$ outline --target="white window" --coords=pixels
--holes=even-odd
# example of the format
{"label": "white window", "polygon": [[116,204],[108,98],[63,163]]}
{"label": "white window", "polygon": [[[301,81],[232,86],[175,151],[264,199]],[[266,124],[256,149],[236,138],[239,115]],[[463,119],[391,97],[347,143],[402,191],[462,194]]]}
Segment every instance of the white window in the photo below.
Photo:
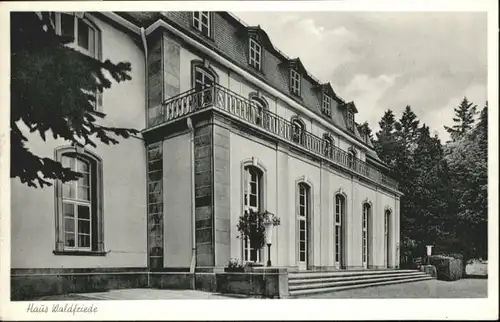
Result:
{"label": "white window", "polygon": [[195,90],[198,91],[202,90],[206,88],[211,87],[214,85],[215,81],[215,76],[208,70],[200,66],[196,66],[195,68],[194,83]]}
{"label": "white window", "polygon": [[329,135],[328,134],[324,134],[323,136],[324,150],[324,154],[326,157],[333,158],[333,152],[334,142],[333,138]]}
{"label": "white window", "polygon": [[309,186],[303,183],[300,183],[298,188],[299,200],[298,204],[299,208],[298,218],[299,234],[298,242],[299,242],[298,248],[299,252],[299,261],[304,263],[307,261],[307,257],[308,245],[307,246],[308,238],[308,229],[309,207],[310,209],[309,200],[310,196],[309,195],[310,191]]}
{"label": "white window", "polygon": [[263,122],[262,121],[265,115],[263,111],[267,110],[267,103],[262,99],[258,97],[251,97],[250,101],[251,101],[253,107],[253,111],[251,112],[253,117],[252,118],[255,124],[262,126],[263,125],[268,125],[266,124],[262,124]]}
{"label": "white window", "polygon": [[354,131],[354,113],[353,113],[350,111],[348,111],[347,114],[347,128],[352,131]]}
{"label": "white window", "polygon": [[389,209],[385,211],[384,222],[384,236],[385,252],[384,257],[386,265],[386,267],[390,267],[389,262],[390,245],[389,222],[391,213]]}
{"label": "white window", "polygon": [[258,70],[261,70],[261,64],[262,50],[261,45],[257,43],[254,39],[250,38],[249,43],[249,64]]}
{"label": "white window", "polygon": [[370,209],[370,205],[365,203],[363,206],[362,228],[362,255],[363,265],[365,268],[368,266],[369,254],[369,221]]}
{"label": "white window", "polygon": [[322,111],[325,115],[330,116],[331,116],[331,99],[329,95],[323,94]]}
{"label": "white window", "polygon": [[344,239],[342,226],[345,212],[345,198],[341,195],[336,195],[335,200],[335,206],[336,204],[335,213],[335,252],[334,256],[335,260],[335,265],[340,268],[343,264],[343,254],[342,250],[343,244],[343,239]]}
{"label": "white window", "polygon": [[292,122],[292,141],[301,144],[303,144],[305,140],[304,141],[305,126],[303,122],[302,122],[298,119],[294,119]]}
{"label": "white window", "polygon": [[[244,167],[244,206],[245,210],[252,210],[256,212],[259,212],[261,208],[262,192],[262,172],[255,167],[251,166]],[[260,262],[260,253],[259,249],[255,249],[252,247],[249,239],[245,239],[243,242],[243,260],[245,261]]]}
{"label": "white window", "polygon": [[193,26],[203,34],[208,37],[212,36],[211,35],[211,25],[210,12],[193,12]]}
{"label": "white window", "polygon": [[69,168],[73,171],[81,173],[84,176],[76,181],[63,183],[62,190],[62,203],[64,230],[64,249],[87,250],[91,251],[92,239],[92,202],[93,204],[92,196],[91,181],[92,175],[90,164],[86,161],[79,158],[71,157],[64,155],[62,158],[62,165]]}
{"label": "white window", "polygon": [[60,35],[73,37],[74,41],[68,45],[82,52],[83,53],[93,57],[97,57],[97,52],[98,32],[91,22],[86,19],[81,18],[82,15],[66,13],[56,13],[52,15],[55,23],[56,33]]}
{"label": "white window", "polygon": [[[51,18],[55,24],[55,30],[57,34],[64,36],[73,37],[73,42],[67,44],[67,46],[79,51],[84,54],[94,58],[99,58],[98,55],[99,33],[97,28],[87,19],[83,18],[83,14],[79,13],[52,13]],[[99,102],[100,98],[97,90],[91,94],[95,95],[95,101],[92,103],[95,110],[99,110],[100,104]]]}
{"label": "white window", "polygon": [[301,83],[300,85],[301,79],[300,74],[295,70],[292,69],[290,72],[290,88],[292,93],[296,95],[300,95],[300,91]]}

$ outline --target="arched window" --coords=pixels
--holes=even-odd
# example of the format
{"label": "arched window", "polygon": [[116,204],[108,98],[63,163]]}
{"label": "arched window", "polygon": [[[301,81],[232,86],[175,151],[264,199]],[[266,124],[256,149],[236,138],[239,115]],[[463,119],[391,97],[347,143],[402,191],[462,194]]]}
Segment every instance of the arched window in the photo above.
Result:
{"label": "arched window", "polygon": [[56,196],[56,206],[58,219],[56,226],[56,251],[62,252],[67,251],[97,251],[104,252],[103,240],[102,217],[102,167],[100,159],[86,151],[78,152],[73,148],[62,148],[56,151],[56,160],[60,161],[64,167],[69,168],[73,171],[78,172],[83,176],[77,180],[66,182],[57,181],[55,186]]}
{"label": "arched window", "polygon": [[[263,172],[258,168],[254,166],[244,166],[244,207],[245,211],[252,210],[258,212],[263,210]],[[246,239],[243,242],[243,260],[245,261],[260,262],[260,251],[251,247],[250,240]]]}
{"label": "arched window", "polygon": [[268,110],[268,105],[266,101],[262,98],[257,95],[250,95],[250,100],[252,104],[252,108],[253,120],[255,124],[260,126],[264,126],[263,121],[265,116],[264,113],[265,110]]}
{"label": "arched window", "polygon": [[304,144],[304,142],[305,124],[298,118],[293,118],[292,121],[292,141],[299,144]]}
{"label": "arched window", "polygon": [[327,133],[326,132],[323,136],[324,150],[324,155],[329,158],[332,158],[333,156],[334,141],[332,137]]}
{"label": "arched window", "polygon": [[298,247],[298,259],[299,263],[304,263],[307,267],[308,249],[309,220],[310,215],[311,205],[310,190],[310,186],[303,182],[298,184],[298,226],[299,230]]}
{"label": "arched window", "polygon": [[344,227],[346,201],[344,195],[338,193],[335,197],[335,221],[334,219],[335,227],[335,252],[334,256],[335,260],[335,264],[338,268],[344,267],[345,263],[344,254],[344,238],[345,240],[343,225]]}
{"label": "arched window", "polygon": [[218,79],[217,75],[213,69],[209,67],[208,63],[204,63],[200,61],[192,61],[192,80],[194,88],[197,93],[196,98],[198,102],[197,108],[202,108],[207,106],[213,103],[214,99],[212,91],[208,89],[214,86]]}
{"label": "arched window", "polygon": [[348,164],[350,168],[355,168],[356,162],[356,154],[357,154],[355,149],[354,148],[350,148],[348,152]]}
{"label": "arched window", "polygon": [[384,234],[385,254],[384,254],[386,266],[388,269],[390,266],[389,262],[390,260],[390,231],[389,233],[390,227],[390,220],[391,212],[388,208],[386,211],[385,209],[384,220]]}
{"label": "arched window", "polygon": [[363,267],[367,268],[368,267],[369,259],[370,254],[369,253],[370,226],[371,206],[369,203],[364,203],[363,205],[362,224],[362,257]]}

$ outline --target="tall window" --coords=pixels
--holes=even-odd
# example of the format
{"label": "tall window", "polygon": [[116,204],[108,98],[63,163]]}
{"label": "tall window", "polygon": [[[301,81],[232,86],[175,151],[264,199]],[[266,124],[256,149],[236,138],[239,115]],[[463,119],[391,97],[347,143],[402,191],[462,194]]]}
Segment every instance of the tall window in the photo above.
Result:
{"label": "tall window", "polygon": [[324,155],[329,158],[331,158],[333,157],[333,153],[334,141],[332,137],[328,134],[325,133],[323,136],[324,151]]}
{"label": "tall window", "polygon": [[300,74],[295,70],[291,69],[293,70],[290,70],[290,88],[292,93],[296,95],[300,95],[300,91],[301,83],[300,85],[301,79]]}
{"label": "tall window", "polygon": [[304,139],[305,127],[304,123],[298,119],[293,119],[292,124],[292,141],[296,143],[302,144],[304,143]]}
{"label": "tall window", "polygon": [[55,251],[60,252],[75,251],[100,252],[104,252],[102,221],[102,183],[101,179],[102,168],[100,160],[86,151],[76,153],[75,149],[71,147],[56,149],[56,160],[60,161],[64,167],[69,168],[73,171],[80,173],[83,176],[77,180],[64,183],[58,180],[55,185],[57,217],[56,228],[56,247]]}
{"label": "tall window", "polygon": [[193,12],[193,27],[200,31],[204,36],[210,37],[211,35],[211,21],[210,12]]}
{"label": "tall window", "polygon": [[213,99],[214,101],[212,90],[205,90],[211,87],[213,87],[216,82],[216,75],[209,69],[202,66],[203,65],[194,64],[193,73],[193,80],[195,91],[198,92],[196,96],[197,102],[197,107],[200,108],[206,107],[209,104],[213,103]]}
{"label": "tall window", "polygon": [[[55,13],[51,13],[51,18],[54,23],[56,33],[64,36],[73,37],[73,41],[67,44],[66,45],[88,56],[95,58],[99,58],[99,38],[100,34],[98,28],[89,20],[83,17],[83,13],[62,13],[59,12]],[[100,107],[101,94],[97,90],[84,92],[94,95],[95,99],[92,104],[97,111]]]}
{"label": "tall window", "polygon": [[304,183],[299,183],[298,190],[298,195],[299,199],[298,201],[299,211],[298,215],[299,237],[299,262],[307,262],[307,253],[308,231],[308,223],[310,207],[310,190],[309,186]]}
{"label": "tall window", "polygon": [[262,99],[256,96],[251,96],[250,99],[253,105],[253,112],[254,116],[255,124],[259,125],[263,125],[264,112],[267,108],[267,103]]}
{"label": "tall window", "polygon": [[389,263],[390,243],[389,225],[391,212],[390,209],[385,211],[384,220],[384,234],[385,254],[384,255],[385,259],[386,267],[389,267]]}
{"label": "tall window", "polygon": [[331,99],[329,95],[323,94],[322,107],[322,111],[325,115],[330,116],[331,116]]}
{"label": "tall window", "polygon": [[369,220],[371,209],[370,204],[366,203],[364,205],[363,203],[362,225],[362,255],[363,265],[365,268],[368,267],[369,259]]}
{"label": "tall window", "polygon": [[261,62],[262,50],[261,45],[254,40],[254,39],[250,38],[249,41],[249,64],[258,70],[261,70]]}
{"label": "tall window", "polygon": [[344,264],[343,253],[343,242],[344,238],[343,233],[343,225],[345,213],[345,199],[343,195],[337,194],[335,197],[335,252],[334,256],[335,260],[335,265],[341,268]]}
{"label": "tall window", "polygon": [[[257,212],[261,210],[262,206],[262,172],[257,168],[253,166],[246,166],[244,169],[244,206],[245,210],[252,210]],[[243,242],[243,257],[244,261],[260,262],[260,254],[259,250],[252,247],[249,239],[245,239]]]}
{"label": "tall window", "polygon": [[347,127],[350,131],[354,131],[354,113],[350,111],[348,111],[347,114]]}
{"label": "tall window", "polygon": [[350,168],[354,168],[355,166],[356,155],[356,151],[354,149],[350,149],[348,153],[348,164]]}
{"label": "tall window", "polygon": [[64,244],[65,248],[71,248],[85,250],[91,250],[91,246],[92,234],[91,230],[92,222],[92,204],[90,180],[92,174],[89,162],[79,158],[70,157],[65,155],[62,158],[62,163],[64,167],[71,168],[71,170],[83,174],[83,177],[75,181],[68,182],[63,184],[63,208],[64,224],[65,240]]}

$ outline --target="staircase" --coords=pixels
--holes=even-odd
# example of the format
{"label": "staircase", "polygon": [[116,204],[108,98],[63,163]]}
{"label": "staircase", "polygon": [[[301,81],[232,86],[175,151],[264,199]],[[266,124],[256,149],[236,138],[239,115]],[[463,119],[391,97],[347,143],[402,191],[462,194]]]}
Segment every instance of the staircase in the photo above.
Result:
{"label": "staircase", "polygon": [[312,271],[306,272],[290,272],[288,276],[288,288],[290,297],[321,293],[332,292],[343,290],[368,287],[428,280],[433,278],[431,276],[423,272],[417,270],[401,269],[387,269],[383,270],[344,271],[334,271],[316,272]]}

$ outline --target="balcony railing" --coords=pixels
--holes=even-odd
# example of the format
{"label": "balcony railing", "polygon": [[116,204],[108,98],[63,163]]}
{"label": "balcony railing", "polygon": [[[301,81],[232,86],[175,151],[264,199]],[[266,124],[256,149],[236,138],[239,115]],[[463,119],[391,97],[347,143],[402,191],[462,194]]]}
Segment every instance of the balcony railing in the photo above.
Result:
{"label": "balcony railing", "polygon": [[340,165],[384,185],[397,189],[398,182],[383,174],[379,170],[356,158],[351,154],[335,146],[331,145],[328,141],[308,132],[295,127],[291,122],[267,110],[261,108],[254,102],[217,84],[214,86],[197,91],[193,89],[165,101],[160,108],[159,113],[154,119],[150,119],[150,126],[167,122],[207,108],[214,108],[224,111],[232,116],[247,122],[258,128],[275,135],[306,150],[322,156],[333,163]]}

